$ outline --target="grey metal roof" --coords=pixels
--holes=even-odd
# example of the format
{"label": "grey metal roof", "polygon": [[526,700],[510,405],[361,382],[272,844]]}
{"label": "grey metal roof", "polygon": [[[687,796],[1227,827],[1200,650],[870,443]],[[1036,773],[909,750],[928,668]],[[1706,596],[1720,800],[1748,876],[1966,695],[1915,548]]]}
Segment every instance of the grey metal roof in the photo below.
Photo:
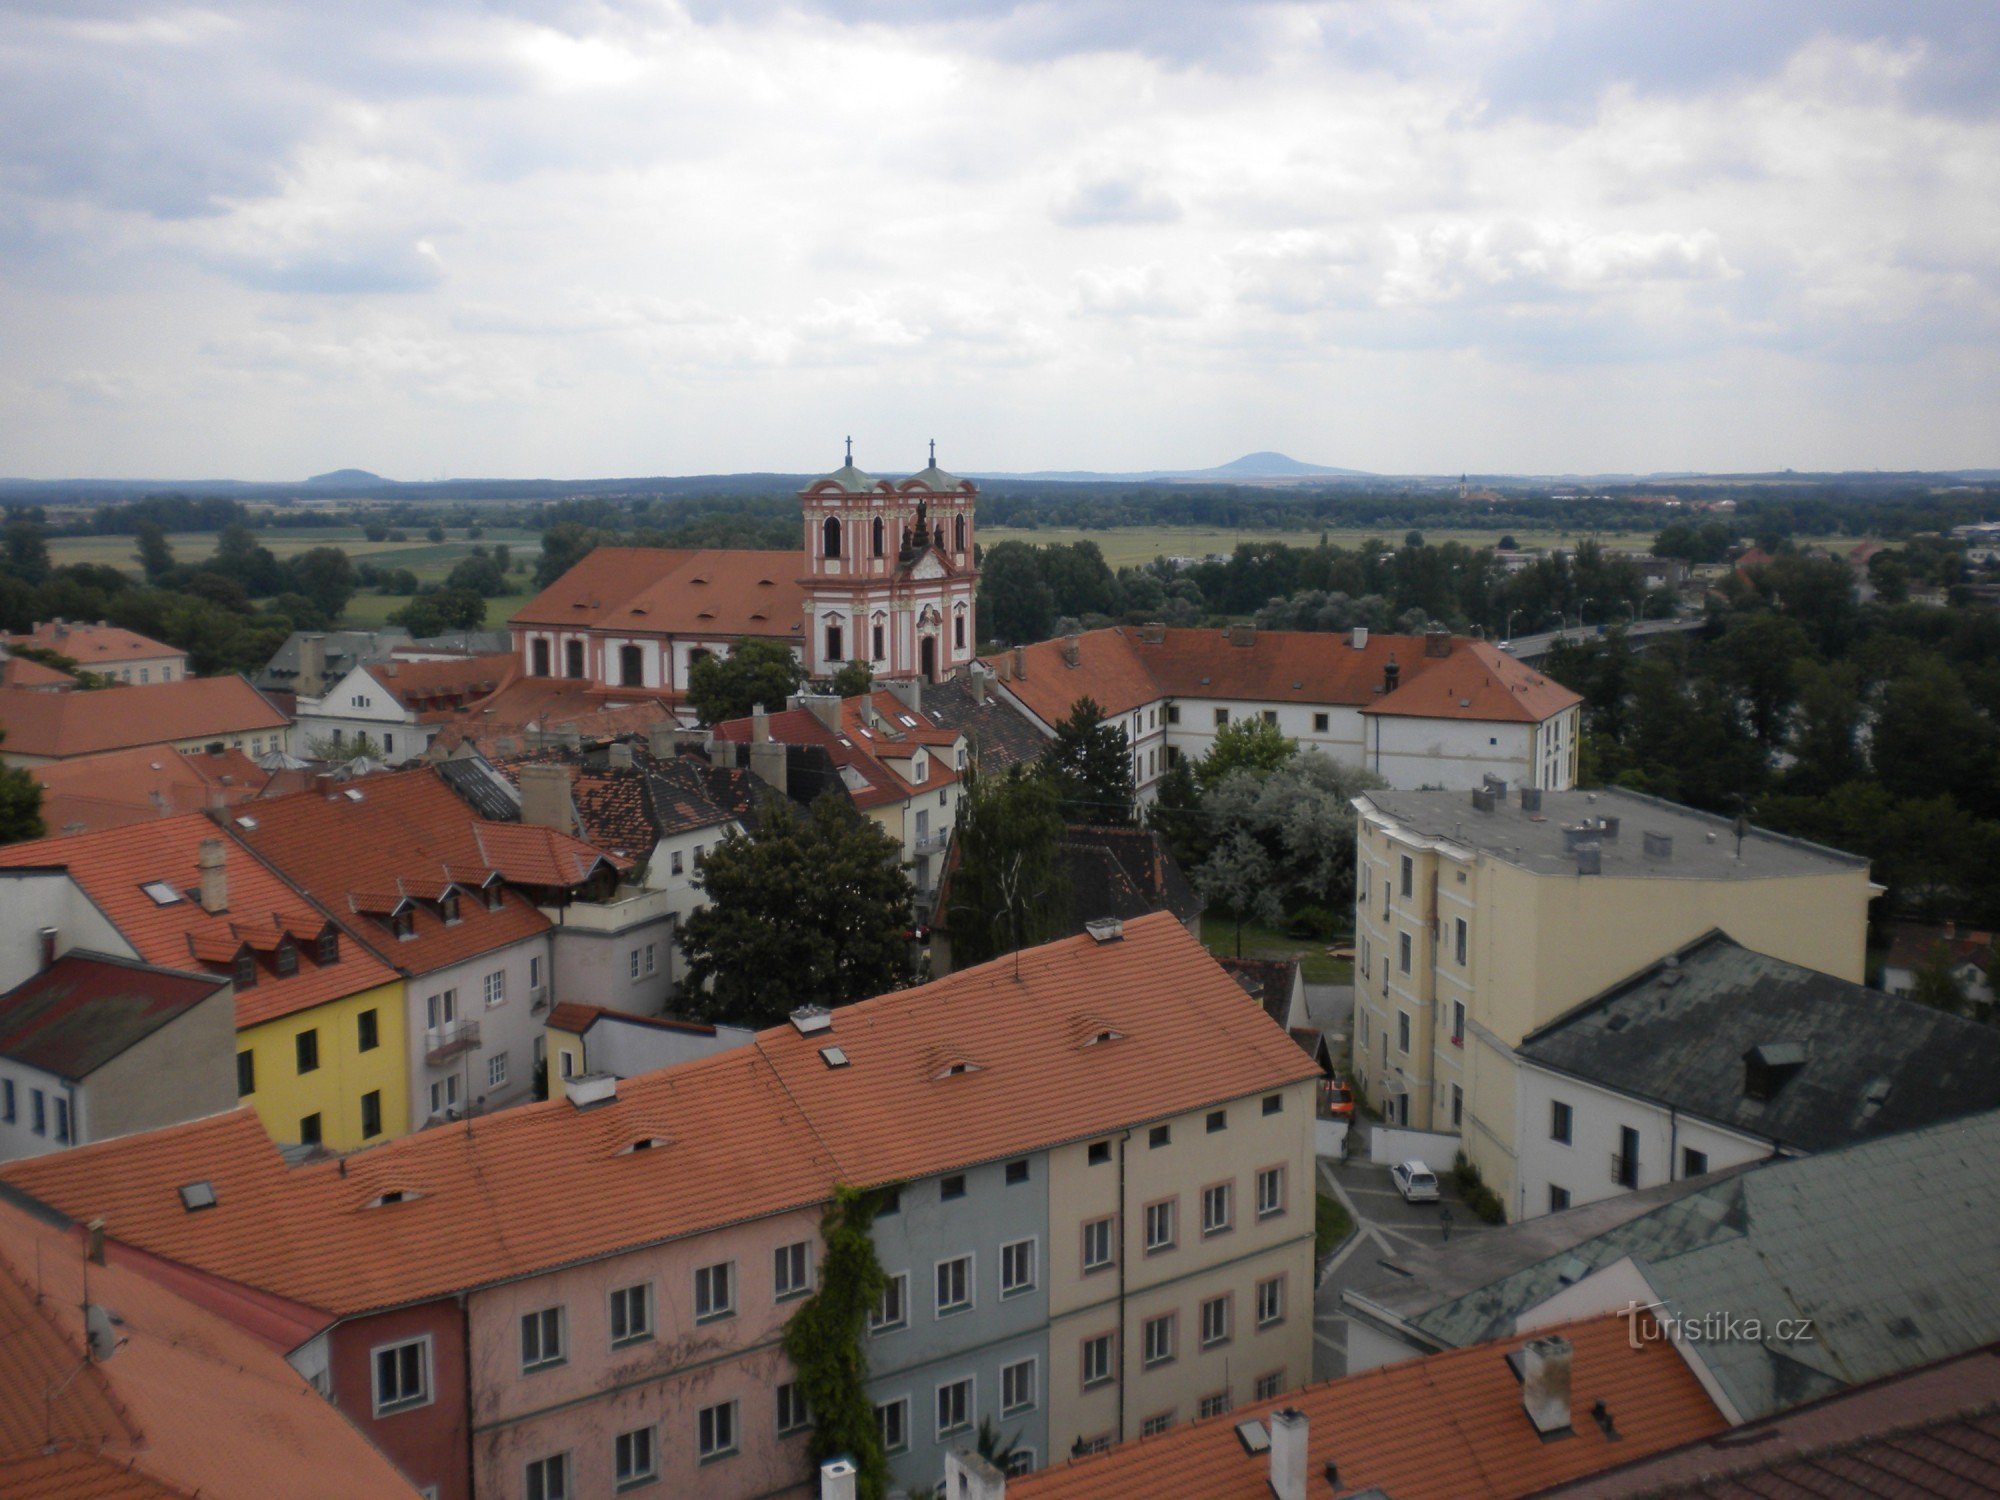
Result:
{"label": "grey metal roof", "polygon": [[[386,659],[395,647],[409,644],[412,638],[402,629],[393,628],[375,631],[292,632],[254,677],[252,684],[263,690],[302,692],[305,697],[318,696],[356,665]],[[321,683],[300,685],[297,681],[299,666],[299,643],[305,634],[319,635],[325,644],[325,667]],[[497,649],[509,649],[505,639]]]}
{"label": "grey metal roof", "polygon": [[[1867,859],[1750,826],[1739,847],[1732,820],[1622,789],[1542,791],[1539,812],[1525,811],[1515,790],[1488,812],[1480,810],[1465,792],[1371,790],[1356,799],[1357,806],[1369,805],[1414,834],[1450,842],[1533,873],[1576,877],[1578,864],[1566,830],[1604,819],[1617,820],[1614,827],[1593,830],[1589,837],[1600,846],[1601,878],[1755,879],[1838,873],[1866,867]],[[1648,833],[1670,838],[1671,853],[1648,853]]]}
{"label": "grey metal roof", "polygon": [[[1761,1320],[1767,1331],[1781,1319],[1811,1319],[1813,1338],[1780,1345],[1775,1338],[1702,1341],[1698,1350],[1743,1418],[1763,1415],[1848,1385],[1911,1368],[2000,1338],[2000,1112],[1990,1112],[1813,1156],[1775,1161],[1698,1180],[1700,1186],[1610,1229],[1561,1244],[1589,1208],[1516,1227],[1540,1230],[1539,1246],[1556,1248],[1541,1260],[1408,1318],[1422,1335],[1450,1348],[1512,1333],[1515,1317],[1544,1301],[1577,1275],[1629,1257],[1684,1325],[1717,1313]],[[1373,1286],[1351,1295],[1377,1302]],[[1493,1241],[1516,1232],[1512,1227],[1484,1237]]]}
{"label": "grey metal roof", "polygon": [[877,489],[883,482],[859,469],[850,460],[839,469],[809,481],[807,488],[830,482],[848,493],[866,493]]}
{"label": "grey metal roof", "polygon": [[[1526,1037],[1517,1050],[1523,1059],[1799,1150],[1819,1151],[2000,1106],[2000,1030],[1749,950],[1713,931]],[[1790,1070],[1766,1101],[1746,1094],[1746,1056],[1755,1053],[1766,1067]]]}

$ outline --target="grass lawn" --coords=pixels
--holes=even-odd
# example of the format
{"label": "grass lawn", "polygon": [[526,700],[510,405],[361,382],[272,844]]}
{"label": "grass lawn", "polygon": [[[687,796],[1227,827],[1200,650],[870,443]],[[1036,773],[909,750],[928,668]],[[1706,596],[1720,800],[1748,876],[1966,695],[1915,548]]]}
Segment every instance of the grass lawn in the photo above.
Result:
{"label": "grass lawn", "polygon": [[[387,568],[409,568],[421,582],[439,582],[477,545],[507,544],[515,561],[526,560],[532,566],[539,554],[539,534],[515,528],[487,528],[479,539],[467,538],[462,528],[451,530],[444,543],[431,543],[420,530],[402,542],[370,542],[357,527],[276,527],[257,532],[258,541],[280,559],[294,557],[319,546],[337,546],[357,562],[364,561]],[[135,540],[132,536],[53,537],[49,544],[53,564],[103,564],[138,577]],[[178,563],[197,563],[213,554],[217,538],[214,532],[171,533],[168,537]]]}
{"label": "grass lawn", "polygon": [[[1328,952],[1332,942],[1297,938],[1255,922],[1245,922],[1242,927],[1241,956],[1253,958],[1291,958],[1299,961],[1305,982],[1312,984],[1352,984],[1353,968],[1351,960],[1332,958]],[[1217,956],[1234,956],[1238,953],[1237,930],[1234,921],[1212,913],[1203,919],[1203,942]]]}
{"label": "grass lawn", "polygon": [[1315,1258],[1324,1257],[1346,1239],[1353,1231],[1353,1221],[1345,1207],[1330,1194],[1320,1192],[1316,1199],[1315,1230]]}

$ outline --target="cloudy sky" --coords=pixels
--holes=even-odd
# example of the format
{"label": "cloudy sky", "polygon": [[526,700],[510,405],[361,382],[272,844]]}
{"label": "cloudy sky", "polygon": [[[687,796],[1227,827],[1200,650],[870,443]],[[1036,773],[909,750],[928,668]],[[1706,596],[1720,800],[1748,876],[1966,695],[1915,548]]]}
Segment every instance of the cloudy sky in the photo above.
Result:
{"label": "cloudy sky", "polygon": [[977,470],[1207,465],[1262,448],[1385,473],[2000,465],[2000,7],[1987,0],[1351,0],[1322,4],[1165,0],[278,0],[0,0],[0,474],[287,478],[352,464],[400,478],[611,475],[832,467],[848,432],[865,467],[915,468],[933,435],[948,466]]}

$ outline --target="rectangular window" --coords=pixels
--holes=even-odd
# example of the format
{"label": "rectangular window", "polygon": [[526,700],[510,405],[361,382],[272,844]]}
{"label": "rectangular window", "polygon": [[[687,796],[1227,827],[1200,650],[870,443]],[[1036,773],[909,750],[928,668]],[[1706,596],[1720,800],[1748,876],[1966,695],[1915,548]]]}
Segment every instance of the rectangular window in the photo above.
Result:
{"label": "rectangular window", "polygon": [[295,1039],[296,1069],[300,1076],[316,1071],[319,1066],[319,1054],[316,1028],[309,1028],[298,1033]]}
{"label": "rectangular window", "polygon": [[1037,1401],[1037,1363],[1032,1357],[1001,1367],[1001,1413],[1005,1416],[1032,1409]]}
{"label": "rectangular window", "polygon": [[1414,893],[1414,862],[1412,856],[1404,855],[1400,857],[1400,893],[1403,898],[1412,898]]}
{"label": "rectangular window", "polygon": [[938,1263],[936,1270],[935,1300],[936,1316],[942,1316],[969,1308],[972,1304],[972,1256],[965,1255]]}
{"label": "rectangular window", "polygon": [[1232,1405],[1228,1391],[1203,1396],[1198,1403],[1198,1417],[1205,1419],[1221,1415],[1229,1411]]}
{"label": "rectangular window", "polygon": [[508,1055],[504,1051],[493,1054],[488,1060],[488,1077],[489,1087],[497,1088],[506,1085],[508,1078]]}
{"label": "rectangular window", "polygon": [[430,1399],[430,1339],[426,1337],[374,1349],[372,1355],[373,1383],[373,1414],[378,1417],[428,1403]]}
{"label": "rectangular window", "polygon": [[736,1413],[737,1403],[730,1401],[702,1409],[698,1414],[698,1458],[702,1463],[736,1454],[738,1443]]}
{"label": "rectangular window", "polygon": [[1261,1103],[1261,1112],[1266,1117],[1283,1113],[1284,1099],[1283,1094],[1272,1094],[1264,1097]]}
{"label": "rectangular window", "polygon": [[1411,1025],[1408,1013],[1399,1011],[1397,1016],[1398,1024],[1398,1050],[1406,1054],[1410,1051],[1411,1035]]}
{"label": "rectangular window", "polygon": [[1166,722],[1170,725],[1177,725],[1181,722],[1179,705],[1175,704],[1168,704],[1165,709]]}
{"label": "rectangular window", "polygon": [[1082,1341],[1080,1348],[1081,1383],[1085,1390],[1111,1382],[1112,1377],[1112,1334],[1104,1333]]}
{"label": "rectangular window", "polygon": [[1218,1133],[1227,1129],[1228,1120],[1226,1110],[1217,1110],[1209,1113],[1206,1118],[1206,1133]]}
{"label": "rectangular window", "polygon": [[1170,1362],[1175,1358],[1175,1314],[1169,1313],[1145,1321],[1143,1329],[1143,1355],[1145,1367],[1150,1368]]}
{"label": "rectangular window", "polygon": [[644,973],[650,976],[656,972],[656,951],[657,945],[653,943],[647,943],[644,948]]}
{"label": "rectangular window", "polygon": [[1113,1262],[1113,1230],[1115,1218],[1107,1217],[1085,1223],[1082,1227],[1082,1269],[1085,1274],[1108,1268]]}
{"label": "rectangular window", "polygon": [[490,1008],[503,1004],[506,998],[505,969],[492,972],[485,976],[483,983],[485,1005]]}
{"label": "rectangular window", "polygon": [[908,1319],[908,1272],[900,1272],[888,1276],[870,1316],[870,1332],[879,1334],[906,1326]]}
{"label": "rectangular window", "polygon": [[1257,1321],[1259,1328],[1267,1328],[1283,1322],[1285,1314],[1285,1284],[1283,1276],[1279,1276],[1258,1282],[1256,1287]]}
{"label": "rectangular window", "polygon": [[614,1441],[614,1482],[620,1490],[649,1482],[658,1477],[653,1428],[647,1427],[619,1434]]}
{"label": "rectangular window", "polygon": [[1157,1436],[1166,1432],[1173,1426],[1174,1414],[1170,1411],[1144,1418],[1141,1425],[1141,1437]]}
{"label": "rectangular window", "polygon": [[811,1242],[802,1241],[776,1248],[774,1252],[774,1293],[776,1301],[783,1301],[805,1295],[811,1290]]}
{"label": "rectangular window", "polygon": [[[237,1053],[237,1086],[239,1098],[252,1094],[256,1090],[254,1053],[248,1049]],[[13,1096],[14,1085],[10,1081],[6,1085],[6,1118],[10,1123],[14,1119]]]}
{"label": "rectangular window", "polygon": [[532,1460],[525,1467],[525,1500],[570,1500],[569,1475],[569,1455],[565,1453]]}
{"label": "rectangular window", "polygon": [[1257,1173],[1256,1184],[1257,1216],[1261,1219],[1269,1218],[1284,1212],[1284,1170],[1281,1166],[1261,1170]]}
{"label": "rectangular window", "polygon": [[1412,973],[1413,957],[1413,939],[1411,933],[1403,932],[1399,934],[1399,971],[1406,974]]}
{"label": "rectangular window", "polygon": [[1454,929],[1454,952],[1455,962],[1462,967],[1468,962],[1469,928],[1467,921],[1463,918],[1456,918]]}
{"label": "rectangular window", "polygon": [[1208,1236],[1227,1231],[1232,1227],[1232,1184],[1224,1183],[1204,1188],[1202,1194],[1202,1234]]}
{"label": "rectangular window", "polygon": [[1452,1128],[1456,1130],[1462,1126],[1463,1114],[1463,1090],[1455,1083],[1452,1087],[1451,1102],[1451,1120]]}
{"label": "rectangular window", "polygon": [[1145,1209],[1145,1251],[1150,1254],[1172,1249],[1175,1242],[1175,1216],[1176,1200],[1171,1199],[1147,1205]]}
{"label": "rectangular window", "polygon": [[1638,1188],[1640,1175],[1638,1131],[1629,1127],[1620,1127],[1620,1147],[1612,1162],[1612,1175],[1614,1183],[1629,1188]]}
{"label": "rectangular window", "polygon": [[1274,710],[1263,710],[1261,716],[1263,721],[1267,726],[1276,727],[1278,722],[1278,713]]}
{"label": "rectangular window", "polygon": [[1005,1168],[1005,1181],[1009,1186],[1028,1182],[1030,1178],[1030,1164],[1025,1160],[1008,1163]]}
{"label": "rectangular window", "polygon": [[1550,1139],[1556,1142],[1567,1144],[1572,1142],[1573,1113],[1570,1105],[1560,1101],[1552,1101],[1551,1110]]}
{"label": "rectangular window", "polygon": [[630,951],[628,956],[629,978],[636,982],[641,976],[641,950],[636,947]]}
{"label": "rectangular window", "polygon": [[1455,1045],[1463,1046],[1465,1021],[1465,1007],[1463,1002],[1453,1001],[1451,1042]]}
{"label": "rectangular window", "polygon": [[697,1269],[695,1273],[695,1314],[697,1323],[716,1320],[734,1315],[734,1262],[725,1262]]}
{"label": "rectangular window", "polygon": [[60,1143],[68,1143],[70,1139],[70,1107],[67,1098],[59,1094],[53,1098],[54,1112],[54,1139]]}
{"label": "rectangular window", "polygon": [[521,1366],[524,1373],[564,1363],[564,1320],[562,1307],[552,1307],[524,1314],[520,1320]]}
{"label": "rectangular window", "polygon": [[1006,1297],[1032,1290],[1036,1283],[1037,1243],[1031,1238],[1005,1244],[1001,1248],[1001,1297]]}
{"label": "rectangular window", "polygon": [[1107,1164],[1111,1161],[1111,1148],[1109,1142],[1094,1142],[1087,1149],[1087,1164],[1093,1166]]}
{"label": "rectangular window", "polygon": [[299,1126],[299,1140],[302,1145],[317,1146],[322,1142],[322,1118],[320,1112],[313,1112],[301,1118]]}
{"label": "rectangular window", "polygon": [[1158,1125],[1151,1128],[1149,1132],[1149,1149],[1159,1149],[1171,1145],[1171,1127],[1167,1125]]}
{"label": "rectangular window", "polygon": [[776,1394],[776,1432],[781,1437],[805,1430],[811,1423],[810,1413],[802,1388],[797,1381],[779,1384]]}
{"label": "rectangular window", "polygon": [[967,1183],[965,1174],[954,1174],[942,1178],[940,1185],[940,1201],[952,1201],[966,1197]]}
{"label": "rectangular window", "polygon": [[1218,727],[1226,726],[1229,721],[1229,709],[1220,707],[1213,710],[1213,722]]}
{"label": "rectangular window", "polygon": [[611,1346],[615,1348],[650,1339],[653,1335],[652,1304],[652,1284],[648,1281],[611,1291],[609,1305],[609,1325]]}
{"label": "rectangular window", "polygon": [[876,1416],[880,1443],[885,1454],[894,1455],[907,1451],[909,1444],[909,1399],[904,1397],[876,1406]]}
{"label": "rectangular window", "polygon": [[382,1133],[382,1115],[381,1094],[378,1089],[363,1094],[360,1101],[361,1111],[361,1134],[364,1139],[372,1139]]}
{"label": "rectangular window", "polygon": [[684,853],[680,850],[673,850],[671,854],[671,874],[679,875],[684,873]]}
{"label": "rectangular window", "polygon": [[357,1051],[364,1052],[375,1050],[379,1045],[379,1029],[378,1012],[374,1009],[368,1009],[359,1013],[357,1017]]}
{"label": "rectangular window", "polygon": [[1709,1169],[1707,1153],[1690,1148],[1683,1148],[1682,1174],[1685,1179],[1706,1174]]}
{"label": "rectangular window", "polygon": [[1316,733],[1326,733],[1329,729],[1329,714],[1325,712],[1315,712],[1312,719],[1313,729]]}
{"label": "rectangular window", "polygon": [[1202,1302],[1200,1308],[1201,1330],[1201,1344],[1204,1349],[1216,1346],[1228,1341],[1230,1336],[1230,1298],[1225,1295]]}
{"label": "rectangular window", "polygon": [[1571,1196],[1567,1189],[1551,1184],[1548,1190],[1549,1212],[1560,1212],[1570,1208]]}
{"label": "rectangular window", "polygon": [[972,1421],[973,1381],[970,1376],[939,1385],[936,1392],[936,1433],[939,1438],[969,1429]]}
{"label": "rectangular window", "polygon": [[1284,1388],[1284,1373],[1280,1371],[1260,1376],[1255,1383],[1254,1399],[1261,1402],[1276,1399]]}

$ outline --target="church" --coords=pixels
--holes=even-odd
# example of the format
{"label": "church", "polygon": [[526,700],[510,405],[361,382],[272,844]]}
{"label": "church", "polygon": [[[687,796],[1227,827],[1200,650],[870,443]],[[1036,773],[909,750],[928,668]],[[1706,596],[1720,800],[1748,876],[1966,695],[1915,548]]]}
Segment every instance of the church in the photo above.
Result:
{"label": "church", "polygon": [[678,701],[695,661],[727,652],[743,637],[771,638],[789,645],[818,680],[854,662],[866,663],[876,678],[941,680],[972,661],[976,643],[975,484],[939,469],[933,441],[928,467],[905,479],[876,478],[855,466],[850,438],[844,465],[800,490],[802,546],[796,551],[598,547],[512,616],[509,625],[523,672],[532,677],[581,680],[608,692]]}

